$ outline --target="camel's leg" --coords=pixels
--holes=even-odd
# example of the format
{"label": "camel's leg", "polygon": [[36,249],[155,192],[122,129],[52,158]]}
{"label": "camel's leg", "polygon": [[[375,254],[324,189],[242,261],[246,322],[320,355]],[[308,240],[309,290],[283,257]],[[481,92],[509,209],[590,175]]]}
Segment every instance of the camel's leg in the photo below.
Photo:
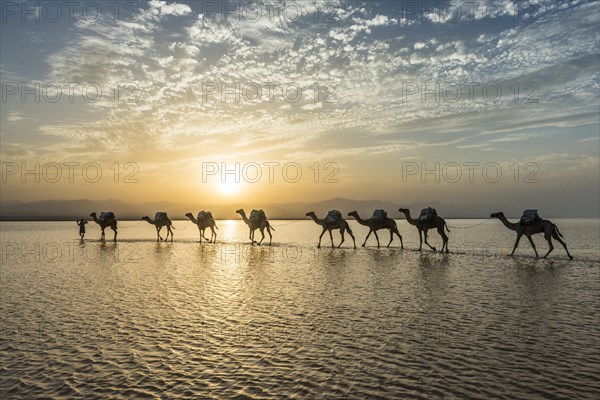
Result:
{"label": "camel's leg", "polygon": [[[554,247],[552,243],[551,236],[547,236],[549,237],[545,237],[548,243],[549,247],[549,249],[545,256],[542,258],[546,258],[554,249]],[[537,256],[537,251],[536,253],[536,258]]]}
{"label": "camel's leg", "polygon": [[260,241],[259,240],[258,245],[260,245],[264,239],[265,238],[264,231],[264,227],[261,227],[260,230],[262,237]]}
{"label": "camel's leg", "polygon": [[438,232],[441,237],[443,241],[443,245],[441,251],[441,253],[443,253],[445,248],[447,254],[449,252],[448,245],[448,237],[445,233],[444,230],[444,226],[442,226],[438,228]]}
{"label": "camel's leg", "polygon": [[157,243],[159,240],[159,238],[161,242],[163,239],[160,235],[160,231],[162,227],[156,227],[157,233]]}
{"label": "camel's leg", "polygon": [[251,244],[254,244],[255,243],[254,236],[254,230],[251,229],[250,231],[249,238],[251,240]]}
{"label": "camel's leg", "polygon": [[352,238],[354,245],[354,249],[356,249],[355,237],[354,236],[352,232],[348,231],[349,234]]}
{"label": "camel's leg", "polygon": [[391,244],[393,240],[393,231],[394,230],[390,229],[390,240],[387,246],[385,247],[389,247]]}
{"label": "camel's leg", "polygon": [[113,242],[114,241],[116,244],[117,240],[117,230],[116,228],[112,228],[111,226],[111,228],[114,232]]}
{"label": "camel's leg", "polygon": [[555,231],[552,233],[552,237],[562,244],[567,254],[570,259],[573,259],[569,252],[566,244]]}
{"label": "camel's leg", "polygon": [[169,227],[168,225],[168,230],[171,236],[171,242],[173,242],[173,236],[174,236],[173,232],[170,225]]}
{"label": "camel's leg", "polygon": [[217,235],[213,227],[211,227],[211,239],[213,243],[216,243],[216,239]]}
{"label": "camel's leg", "polygon": [[335,247],[334,244],[333,240],[332,231],[330,229],[328,230],[329,234],[331,243],[331,247],[333,248]]}
{"label": "camel's leg", "polygon": [[399,239],[401,243],[401,249],[403,249],[403,239],[399,232],[397,228],[394,231],[399,238]]}
{"label": "camel's leg", "polygon": [[432,246],[428,243],[428,231],[426,230],[424,230],[424,242],[428,247],[434,251],[436,251],[436,248]]}
{"label": "camel's leg", "polygon": [[[534,250],[537,259],[538,256],[539,257],[535,244],[532,239],[531,236],[527,236],[528,239]],[[552,251],[553,246],[549,241],[550,245],[550,249],[548,253],[551,251]]]}
{"label": "camel's leg", "polygon": [[340,248],[343,243],[344,243],[345,239],[345,229],[340,229],[341,239],[341,240],[340,244],[336,247]]}
{"label": "camel's leg", "polygon": [[522,234],[518,234],[517,237],[516,241],[514,245],[513,251],[511,252],[510,256],[513,256],[514,253],[517,248],[517,247],[522,236]]}
{"label": "camel's leg", "polygon": [[272,242],[272,236],[270,226],[267,226],[267,232],[269,235],[270,240],[269,241],[269,246],[271,246]]}
{"label": "camel's leg", "polygon": [[368,234],[366,238],[365,239],[364,244],[363,242],[362,247],[365,247],[367,241],[370,235],[373,231],[372,229],[371,229]]}
{"label": "camel's leg", "polygon": [[418,232],[419,232],[419,236],[420,242],[419,251],[422,251],[422,245],[423,241],[422,234],[422,230],[419,229]]}
{"label": "camel's leg", "polygon": [[326,230],[324,227],[321,234],[319,237],[319,242],[317,247],[319,248],[321,247],[321,243],[322,237],[326,231]]}
{"label": "camel's leg", "polygon": [[202,231],[200,227],[198,225],[199,235],[199,243],[202,243]]}
{"label": "camel's leg", "polygon": [[377,233],[375,232],[377,231],[373,231],[374,234],[376,238],[377,242],[377,247],[380,248],[380,244]]}
{"label": "camel's leg", "polygon": [[100,241],[103,241],[105,238],[105,228],[101,228],[101,236]]}

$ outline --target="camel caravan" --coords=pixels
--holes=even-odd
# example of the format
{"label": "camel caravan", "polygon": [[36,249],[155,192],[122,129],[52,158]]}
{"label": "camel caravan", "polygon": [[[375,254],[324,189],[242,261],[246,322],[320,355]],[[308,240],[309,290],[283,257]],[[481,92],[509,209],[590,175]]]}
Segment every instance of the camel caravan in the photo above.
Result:
{"label": "camel caravan", "polygon": [[[507,228],[516,232],[517,236],[513,249],[510,255],[514,255],[522,236],[526,236],[534,250],[536,257],[540,257],[531,236],[535,234],[543,234],[545,239],[548,243],[549,249],[543,258],[547,257],[554,249],[552,239],[557,240],[564,248],[569,258],[573,259],[557,226],[550,221],[541,218],[536,209],[526,209],[519,221],[514,223],[507,220],[502,212],[491,213],[490,218],[498,218]],[[449,253],[448,244],[450,231],[444,219],[438,215],[434,208],[428,207],[421,210],[418,218],[412,219],[409,209],[403,208],[397,210],[402,213],[409,224],[415,226],[419,235],[419,252],[424,242],[431,250],[436,251],[436,247],[432,246],[428,243],[428,230],[435,229],[442,239],[441,253]],[[391,245],[395,234],[400,241],[400,248],[403,249],[403,240],[395,220],[389,217],[385,210],[378,209],[373,212],[371,218],[365,219],[361,218],[357,211],[348,212],[348,216],[354,217],[357,223],[369,227],[369,231],[362,245],[364,248],[371,234],[375,236],[379,249],[380,243],[377,231],[382,230],[389,230],[390,237],[387,247]],[[322,228],[317,247],[320,248],[323,235],[328,231],[332,248],[335,247],[332,231],[339,230],[341,238],[338,248],[345,242],[345,232],[349,234],[352,239],[354,249],[356,249],[356,240],[350,225],[339,210],[330,210],[323,219],[318,218],[313,211],[306,213],[314,222]],[[248,217],[242,208],[235,211],[248,226],[250,243],[260,245],[265,238],[265,229],[269,237],[269,245],[272,245],[272,232],[276,230],[269,222],[264,210],[253,209]],[[202,210],[195,217],[190,212],[184,215],[198,227],[200,244],[203,239],[209,243],[216,243],[217,233],[218,228],[211,212]],[[173,224],[166,212],[157,212],[152,220],[147,216],[140,218],[155,227],[157,236],[157,242],[162,241],[173,240]],[[117,242],[117,221],[114,212],[101,212],[99,218],[94,211],[90,215],[101,228],[101,241],[105,241],[105,230],[108,226],[114,233],[113,241]],[[255,230],[260,230],[261,237],[260,241],[255,240]],[[164,240],[160,233],[164,226],[167,230],[167,234]],[[211,231],[211,238],[207,238],[204,233],[208,227]]]}

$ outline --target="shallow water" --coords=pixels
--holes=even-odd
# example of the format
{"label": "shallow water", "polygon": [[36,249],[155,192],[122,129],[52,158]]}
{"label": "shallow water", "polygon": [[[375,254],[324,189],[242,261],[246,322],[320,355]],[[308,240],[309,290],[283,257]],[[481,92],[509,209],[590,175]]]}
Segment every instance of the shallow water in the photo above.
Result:
{"label": "shallow water", "polygon": [[[321,229],[310,221],[275,221],[273,247],[248,245],[246,226],[240,221],[219,221],[218,244],[198,244],[198,231],[190,221],[175,221],[175,242],[157,244],[154,227],[135,221],[119,221],[119,243],[98,243],[99,229],[94,223],[88,225],[86,241],[80,243],[75,222],[0,222],[2,257],[0,268],[0,398],[66,397],[147,398],[507,398],[596,398],[600,392],[600,285],[599,220],[555,220],[576,260],[569,261],[559,243],[547,260],[534,258],[529,243],[522,239],[518,257],[507,257],[516,236],[495,220],[465,230],[483,220],[450,220],[450,255],[419,251],[416,229],[399,220],[405,249],[401,251],[397,237],[390,248],[377,249],[373,236],[365,249],[360,246],[368,231],[351,220],[359,249],[353,250],[349,236],[341,249],[331,249],[328,235],[323,236],[323,248],[315,248]],[[545,242],[540,235],[535,240],[541,254],[545,254]],[[431,232],[431,242],[440,248],[440,237]],[[387,245],[389,233],[380,233],[381,244]]]}

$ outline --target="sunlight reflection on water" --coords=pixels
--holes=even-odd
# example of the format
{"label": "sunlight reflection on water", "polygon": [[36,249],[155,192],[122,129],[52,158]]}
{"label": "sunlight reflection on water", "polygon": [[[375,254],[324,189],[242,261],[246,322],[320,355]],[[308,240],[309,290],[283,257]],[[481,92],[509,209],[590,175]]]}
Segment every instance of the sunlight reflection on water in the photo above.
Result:
{"label": "sunlight reflection on water", "polygon": [[[518,258],[507,257],[515,237],[500,224],[489,223],[473,230],[454,230],[450,236],[450,255],[416,251],[418,236],[403,220],[398,223],[406,245],[402,251],[396,239],[390,248],[376,249],[372,240],[366,248],[359,248],[367,233],[351,220],[359,246],[355,251],[347,241],[342,249],[331,249],[325,235],[322,250],[315,247],[320,230],[312,221],[274,221],[274,246],[249,246],[247,227],[240,221],[218,221],[218,244],[198,243],[198,229],[187,221],[175,221],[175,242],[155,243],[155,230],[143,224],[119,230],[119,243],[97,243],[98,231],[93,225],[85,242],[78,242],[74,222],[2,223],[0,368],[2,397],[71,396],[79,395],[124,398],[140,396],[222,398],[308,397],[343,398],[389,397],[592,398],[598,393],[599,287],[598,221],[556,220],[576,260],[570,262],[559,248],[546,260],[532,258],[532,251],[522,242]],[[474,221],[451,221],[451,226],[470,226]]]}

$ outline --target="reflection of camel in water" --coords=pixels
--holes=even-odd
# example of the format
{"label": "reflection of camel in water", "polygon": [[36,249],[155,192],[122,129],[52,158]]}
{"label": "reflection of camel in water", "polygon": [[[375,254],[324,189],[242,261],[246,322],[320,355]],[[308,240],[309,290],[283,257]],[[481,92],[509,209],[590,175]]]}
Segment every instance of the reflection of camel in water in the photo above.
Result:
{"label": "reflection of camel in water", "polygon": [[570,259],[573,259],[568,250],[565,242],[561,239],[562,235],[555,224],[548,220],[541,219],[529,225],[525,225],[518,223],[512,223],[508,221],[502,212],[498,212],[490,215],[490,218],[497,218],[510,230],[516,231],[517,237],[513,250],[510,255],[512,256],[518,246],[520,240],[523,235],[527,237],[534,250],[536,257],[539,257],[536,247],[531,237],[532,234],[544,233],[544,238],[548,241],[549,249],[544,258],[545,258],[553,251],[554,247],[551,239],[553,238],[563,245]]}
{"label": "reflection of camel in water", "polygon": [[97,219],[97,214],[94,212],[90,214],[90,215],[97,224],[100,225],[101,231],[101,236],[100,240],[103,241],[105,240],[105,230],[108,226],[109,227],[114,231],[114,237],[113,241],[116,242],[117,240],[117,221],[114,217],[114,216],[109,218],[106,220],[101,221]]}
{"label": "reflection of camel in water", "polygon": [[418,219],[414,220],[410,215],[410,209],[400,208],[398,212],[404,213],[406,220],[408,223],[417,227],[419,233],[420,243],[419,251],[422,251],[423,235],[425,244],[435,252],[436,248],[430,245],[427,240],[428,229],[436,229],[442,238],[443,242],[441,253],[445,249],[447,254],[449,252],[448,247],[448,237],[445,232],[445,229],[450,232],[444,219],[434,214],[432,217],[425,221]]}
{"label": "reflection of camel in water", "polygon": [[164,240],[167,242],[170,233],[171,237],[171,243],[173,240],[173,232],[171,228],[172,226],[172,222],[169,218],[165,212],[164,215],[161,219],[157,220],[153,220],[146,216],[142,217],[141,219],[146,221],[152,225],[155,225],[157,233],[157,242],[164,239],[160,236],[160,231],[165,225],[167,228],[167,234]]}
{"label": "reflection of camel in water", "polygon": [[[211,243],[211,242],[216,243],[216,239],[217,235],[215,231],[215,227],[218,231],[214,218],[208,218],[203,220],[199,220],[194,217],[190,212],[184,215],[189,218],[193,223],[197,225],[199,230],[200,236],[200,244],[203,238]],[[204,236],[204,232],[206,228],[211,228],[211,238],[210,240]]]}
{"label": "reflection of camel in water", "polygon": [[321,234],[319,237],[319,242],[317,247],[320,248],[321,244],[321,240],[324,233],[328,231],[330,236],[332,248],[334,247],[333,239],[332,234],[332,230],[336,229],[340,229],[341,239],[342,239],[340,243],[337,247],[339,248],[345,240],[344,235],[346,229],[352,238],[354,243],[354,249],[356,249],[355,238],[349,226],[348,222],[341,218],[336,221],[331,223],[327,223],[326,219],[317,219],[315,212],[309,212],[305,215],[312,218],[317,224],[322,226],[323,229]]}
{"label": "reflection of camel in water", "polygon": [[371,233],[375,233],[374,234],[377,240],[377,246],[379,249],[380,245],[379,240],[376,231],[382,229],[388,229],[390,232],[390,240],[387,246],[388,248],[393,240],[393,236],[394,232],[399,238],[401,243],[401,248],[403,248],[403,242],[402,237],[399,232],[397,226],[396,221],[391,218],[385,218],[381,220],[375,220],[372,218],[366,219],[368,220],[363,220],[356,211],[353,211],[347,214],[350,216],[353,216],[359,224],[367,226],[371,229],[370,230],[362,246],[364,247]]}
{"label": "reflection of camel in water", "polygon": [[[265,227],[270,238],[269,245],[271,245],[272,238],[271,229],[275,230],[269,223],[268,219],[248,219],[243,209],[238,209],[240,210],[236,210],[236,213],[240,214],[244,221],[249,227],[250,231],[249,239],[250,239],[252,244],[256,244],[260,245],[265,238],[264,231]],[[258,243],[254,239],[255,230],[260,229],[262,237]]]}

